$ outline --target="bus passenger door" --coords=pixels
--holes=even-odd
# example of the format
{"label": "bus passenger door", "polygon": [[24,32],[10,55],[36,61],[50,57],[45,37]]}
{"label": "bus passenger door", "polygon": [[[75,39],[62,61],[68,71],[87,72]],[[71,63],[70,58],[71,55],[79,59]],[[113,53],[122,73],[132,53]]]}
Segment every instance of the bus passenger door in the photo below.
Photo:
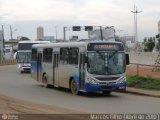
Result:
{"label": "bus passenger door", "polygon": [[54,86],[58,86],[59,85],[58,82],[58,71],[59,57],[59,53],[53,53],[54,58],[53,59],[53,82]]}
{"label": "bus passenger door", "polygon": [[42,53],[38,53],[38,54],[37,58],[38,56],[37,63],[37,81],[41,81],[42,67]]}
{"label": "bus passenger door", "polygon": [[80,82],[79,80],[80,84],[79,82],[80,88],[81,89],[85,88],[84,87],[85,79],[85,53],[80,53],[79,64],[79,70]]}

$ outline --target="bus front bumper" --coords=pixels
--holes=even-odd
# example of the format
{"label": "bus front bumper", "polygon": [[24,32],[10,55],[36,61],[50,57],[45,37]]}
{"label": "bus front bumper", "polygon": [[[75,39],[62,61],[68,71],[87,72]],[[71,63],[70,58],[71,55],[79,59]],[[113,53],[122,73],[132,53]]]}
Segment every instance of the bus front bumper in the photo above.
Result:
{"label": "bus front bumper", "polygon": [[126,89],[126,83],[112,84],[102,84],[104,85],[96,84],[86,83],[85,86],[85,90],[86,92],[90,92],[105,91],[125,91]]}
{"label": "bus front bumper", "polygon": [[21,71],[28,71],[28,73],[31,69],[31,68],[30,64],[18,64],[18,69]]}

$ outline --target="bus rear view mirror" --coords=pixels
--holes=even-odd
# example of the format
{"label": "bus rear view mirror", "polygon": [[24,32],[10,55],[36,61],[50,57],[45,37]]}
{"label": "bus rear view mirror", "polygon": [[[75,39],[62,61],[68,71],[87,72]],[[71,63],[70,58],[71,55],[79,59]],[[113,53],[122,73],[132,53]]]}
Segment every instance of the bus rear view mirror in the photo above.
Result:
{"label": "bus rear view mirror", "polygon": [[126,61],[126,65],[129,65],[130,64],[129,55],[130,54],[125,54]]}

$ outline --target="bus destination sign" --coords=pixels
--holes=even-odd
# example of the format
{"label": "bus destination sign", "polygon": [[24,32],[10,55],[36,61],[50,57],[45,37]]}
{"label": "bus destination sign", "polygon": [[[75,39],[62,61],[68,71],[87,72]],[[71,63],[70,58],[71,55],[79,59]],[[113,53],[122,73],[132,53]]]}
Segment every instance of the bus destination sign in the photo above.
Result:
{"label": "bus destination sign", "polygon": [[124,48],[122,44],[114,43],[89,43],[87,47],[87,50],[90,51],[113,51],[117,50],[120,51],[124,51]]}

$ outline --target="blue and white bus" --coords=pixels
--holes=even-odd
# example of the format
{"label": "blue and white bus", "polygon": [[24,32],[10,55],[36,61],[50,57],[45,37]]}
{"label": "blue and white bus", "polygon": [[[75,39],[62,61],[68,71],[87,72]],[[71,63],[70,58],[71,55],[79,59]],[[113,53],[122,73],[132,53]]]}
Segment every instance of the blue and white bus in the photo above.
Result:
{"label": "blue and white bus", "polygon": [[86,92],[97,92],[99,91],[105,94],[109,94],[113,91],[124,90],[125,92],[126,86],[126,78],[125,73],[126,69],[126,65],[129,64],[129,58],[128,54],[125,54],[124,47],[122,43],[118,42],[108,42],[98,41],[96,42],[77,42],[61,43],[41,44],[37,44],[32,46],[32,50],[31,71],[31,77],[36,80],[43,83],[44,87],[49,87],[51,84],[55,87],[62,87],[70,89],[73,94],[77,94],[81,91]]}
{"label": "blue and white bus", "polygon": [[47,43],[51,43],[48,41],[33,41],[27,40],[29,41],[21,41],[18,43],[17,56],[16,54],[17,63],[17,67],[20,72],[29,71],[30,71],[31,67],[31,55],[32,45],[34,44]]}

